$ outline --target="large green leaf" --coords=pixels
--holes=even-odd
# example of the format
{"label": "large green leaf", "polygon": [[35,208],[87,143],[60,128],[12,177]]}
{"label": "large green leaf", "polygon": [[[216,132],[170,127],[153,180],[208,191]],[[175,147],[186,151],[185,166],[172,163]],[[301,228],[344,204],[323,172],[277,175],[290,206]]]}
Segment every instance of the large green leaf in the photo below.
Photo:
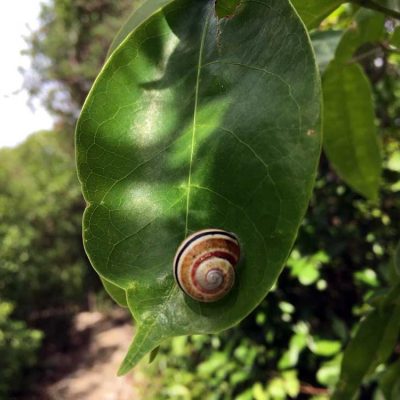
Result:
{"label": "large green leaf", "polygon": [[[234,16],[217,20],[213,1],[177,0],[153,13],[120,44],[109,58],[90,93],[78,122],[76,137],[78,171],[87,205],[84,217],[84,244],[89,257],[97,272],[109,282],[126,291],[130,310],[137,322],[137,334],[119,373],[124,373],[165,339],[177,335],[217,332],[238,323],[262,300],[276,280],[291,248],[310,196],[320,149],[320,84],[310,43],[304,27],[287,0],[244,1]],[[235,288],[223,299],[215,303],[200,303],[186,297],[173,280],[172,264],[176,248],[186,236],[197,230],[216,227],[238,234],[244,256],[238,265]]]}
{"label": "large green leaf", "polygon": [[375,117],[370,84],[361,67],[355,64],[343,65],[335,62],[330,64],[323,77],[324,108],[324,149],[330,161],[338,174],[356,191],[373,201],[377,201],[382,166],[379,143],[374,119]]}
{"label": "large green leaf", "polygon": [[292,3],[298,12],[308,29],[317,28],[322,21],[324,19],[340,5],[345,0],[292,0]]}

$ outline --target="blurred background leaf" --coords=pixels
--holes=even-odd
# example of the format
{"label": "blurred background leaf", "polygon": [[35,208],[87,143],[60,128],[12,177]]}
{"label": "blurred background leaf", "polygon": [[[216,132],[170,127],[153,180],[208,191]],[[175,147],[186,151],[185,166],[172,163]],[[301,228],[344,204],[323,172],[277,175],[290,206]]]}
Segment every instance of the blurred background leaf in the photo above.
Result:
{"label": "blurred background leaf", "polygon": [[381,166],[382,164],[378,139],[374,118],[374,109],[372,101],[372,92],[369,82],[362,69],[356,65],[342,65],[336,62],[331,64],[324,73],[323,82],[324,104],[324,149],[330,161],[337,172],[352,188],[369,199],[376,202],[378,198],[378,191],[380,186]]}

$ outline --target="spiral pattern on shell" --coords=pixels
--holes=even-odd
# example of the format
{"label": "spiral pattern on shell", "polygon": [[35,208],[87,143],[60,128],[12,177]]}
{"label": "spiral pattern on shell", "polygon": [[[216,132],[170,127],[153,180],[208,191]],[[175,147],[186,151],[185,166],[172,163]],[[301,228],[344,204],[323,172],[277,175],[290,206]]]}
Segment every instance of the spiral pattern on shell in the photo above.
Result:
{"label": "spiral pattern on shell", "polygon": [[234,234],[218,229],[208,229],[197,232],[186,238],[178,248],[174,261],[174,273],[177,283],[184,292],[195,300],[203,302],[211,302],[219,300],[227,294],[234,284],[235,278],[235,269],[240,257],[240,246],[238,240]]}

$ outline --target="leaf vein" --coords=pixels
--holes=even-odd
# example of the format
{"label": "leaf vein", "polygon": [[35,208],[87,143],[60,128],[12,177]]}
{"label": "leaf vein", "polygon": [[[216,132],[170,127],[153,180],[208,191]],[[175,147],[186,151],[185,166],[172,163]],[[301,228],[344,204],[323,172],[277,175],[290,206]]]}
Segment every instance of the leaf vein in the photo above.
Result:
{"label": "leaf vein", "polygon": [[195,100],[193,116],[193,124],[191,144],[189,168],[187,188],[186,216],[185,221],[185,238],[188,233],[190,198],[191,179],[192,173],[193,163],[195,143],[197,113],[199,96],[200,82],[200,78],[202,65],[203,55],[206,33],[208,28],[210,15],[206,19],[202,33],[199,51],[199,55],[197,67],[197,72],[195,90]]}

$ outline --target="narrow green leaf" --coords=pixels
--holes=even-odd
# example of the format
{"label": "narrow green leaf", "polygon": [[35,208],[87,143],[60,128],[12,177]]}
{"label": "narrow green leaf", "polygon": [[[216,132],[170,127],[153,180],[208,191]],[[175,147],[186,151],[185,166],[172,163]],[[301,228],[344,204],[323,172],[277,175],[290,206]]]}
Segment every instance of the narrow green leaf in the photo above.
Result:
{"label": "narrow green leaf", "polygon": [[331,163],[340,177],[345,181],[356,191],[373,201],[377,201],[382,167],[380,148],[374,118],[374,109],[370,84],[361,67],[355,64],[341,65],[337,63],[332,63],[325,72],[323,79],[324,107],[324,149]]}
{"label": "narrow green leaf", "polygon": [[110,282],[105,279],[101,276],[100,277],[100,278],[104,287],[106,291],[115,302],[122,307],[128,307],[127,299],[126,296],[126,292],[125,290]]}
{"label": "narrow green leaf", "polygon": [[335,392],[332,398],[333,400],[352,399],[355,395],[364,378],[369,372],[373,372],[379,364],[384,363],[393,350],[399,334],[400,328],[400,305],[382,310],[376,310],[370,313],[361,323],[355,337],[351,340],[344,353],[341,369],[340,379]]}
{"label": "narrow green leaf", "polygon": [[345,1],[343,0],[292,0],[292,3],[296,9],[305,24],[309,30],[313,29],[318,27],[321,22],[341,4]]}
{"label": "narrow green leaf", "polygon": [[[263,299],[276,280],[292,246],[310,197],[320,150],[320,83],[311,46],[304,27],[287,0],[244,1],[233,17],[220,19],[215,16],[214,1],[177,0],[157,11],[125,38],[108,59],[86,102],[77,126],[76,141],[79,176],[88,206],[84,215],[84,244],[91,262],[100,275],[127,292],[128,305],[137,323],[137,334],[119,373],[124,374],[165,339],[181,335],[218,332],[239,322]],[[194,231],[216,227],[238,234],[244,256],[238,267],[235,287],[226,297],[215,303],[199,303],[186,296],[175,283],[172,268],[174,255],[181,241]]]}

